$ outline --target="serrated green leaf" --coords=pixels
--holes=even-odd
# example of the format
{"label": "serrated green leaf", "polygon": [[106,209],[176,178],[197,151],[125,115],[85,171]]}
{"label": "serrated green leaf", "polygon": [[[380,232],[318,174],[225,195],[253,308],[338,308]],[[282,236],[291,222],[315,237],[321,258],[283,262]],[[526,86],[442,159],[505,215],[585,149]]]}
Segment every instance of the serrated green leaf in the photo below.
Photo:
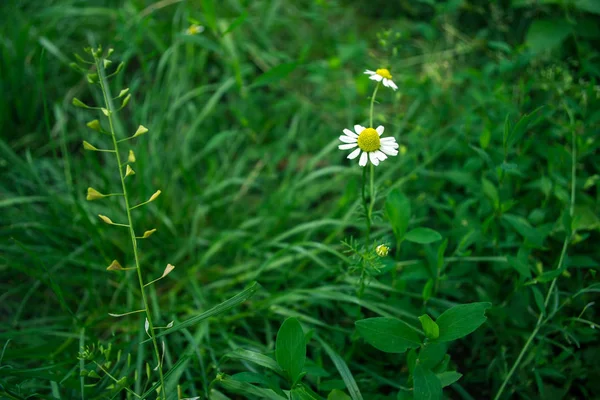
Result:
{"label": "serrated green leaf", "polygon": [[360,320],[354,323],[360,336],[368,343],[379,350],[390,353],[404,353],[407,349],[420,347],[421,342],[420,337],[416,331],[403,322],[395,318],[379,317]]}

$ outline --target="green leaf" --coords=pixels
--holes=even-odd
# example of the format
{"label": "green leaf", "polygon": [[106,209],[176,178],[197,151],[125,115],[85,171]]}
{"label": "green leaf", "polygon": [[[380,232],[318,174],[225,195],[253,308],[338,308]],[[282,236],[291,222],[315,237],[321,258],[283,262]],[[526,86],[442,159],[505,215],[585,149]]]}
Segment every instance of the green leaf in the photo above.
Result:
{"label": "green leaf", "polygon": [[599,0],[575,0],[574,5],[577,9],[588,12],[600,15],[600,2],[597,1]]}
{"label": "green leaf", "polygon": [[432,295],[433,287],[434,283],[433,279],[429,278],[423,288],[422,295],[423,301],[427,302],[431,297]]}
{"label": "green leaf", "polygon": [[286,63],[280,64],[272,68],[268,71],[260,76],[253,82],[252,87],[258,87],[274,83],[284,78],[290,74],[294,70],[295,70],[298,64],[295,61],[290,63]]}
{"label": "green leaf", "polygon": [[233,20],[233,21],[228,27],[222,34],[222,36],[224,36],[234,30],[245,22],[248,16],[248,12],[244,12],[239,16]]}
{"label": "green leaf", "polygon": [[320,337],[316,336],[316,338],[323,347],[333,363],[340,374],[352,399],[353,400],[364,400],[361,393],[352,374],[343,358],[341,357],[323,340]]}
{"label": "green leaf", "polygon": [[571,25],[566,20],[561,18],[562,19],[542,19],[534,21],[531,24],[526,35],[525,43],[534,54],[549,51],[561,45],[563,41],[567,38],[572,31]]}
{"label": "green leaf", "polygon": [[[229,299],[221,303],[209,310],[161,332],[154,337],[158,338],[189,327],[194,325],[206,319],[226,311],[244,302],[255,294],[261,286],[257,282],[253,282],[251,285],[241,292]],[[152,339],[148,339],[141,343],[145,343]]]}
{"label": "green leaf", "polygon": [[432,339],[437,339],[439,336],[439,328],[437,324],[433,321],[429,315],[425,314],[419,317],[419,319],[424,331],[427,338]]}
{"label": "green leaf", "polygon": [[385,204],[385,210],[392,226],[392,228],[397,240],[403,240],[405,234],[410,220],[411,212],[411,207],[409,199],[397,189],[393,189],[387,196]]}
{"label": "green leaf", "polygon": [[284,372],[277,362],[270,357],[259,353],[247,350],[240,348],[226,354],[224,357],[232,359],[236,359],[253,363],[264,367],[270,369],[283,376]]}
{"label": "green leaf", "polygon": [[437,341],[442,342],[455,340],[465,336],[473,332],[482,324],[486,321],[485,311],[493,305],[488,302],[472,303],[455,306],[444,312],[437,318],[436,322],[439,327],[440,334]]}
{"label": "green leaf", "polygon": [[410,348],[416,348],[420,346],[421,342],[420,338],[416,331],[403,322],[394,318],[379,317],[377,318],[372,318],[356,321],[355,325],[360,336],[368,343],[379,350],[390,353],[403,353]]}
{"label": "green leaf", "polygon": [[351,400],[351,397],[349,396],[344,392],[338,389],[333,389],[329,394],[327,398],[327,400]]}
{"label": "green leaf", "polygon": [[441,383],[442,387],[443,388],[448,386],[458,381],[462,376],[463,375],[455,371],[448,371],[438,374],[437,375],[437,376]]}
{"label": "green leaf", "polygon": [[527,129],[539,112],[544,106],[541,106],[536,109],[530,113],[522,116],[515,126],[511,131],[508,140],[508,147],[512,146],[521,139],[521,138],[527,130]]}
{"label": "green leaf", "polygon": [[437,231],[427,228],[420,227],[410,231],[405,235],[404,239],[412,242],[422,244],[426,244],[438,241],[442,239],[442,237]]}
{"label": "green leaf", "polygon": [[498,191],[492,182],[484,178],[482,178],[482,186],[484,195],[489,198],[495,211],[498,209],[500,204]]}
{"label": "green leaf", "polygon": [[430,370],[418,364],[415,368],[413,375],[414,383],[414,400],[438,400],[442,398],[442,386],[440,381],[436,375]]}
{"label": "green leaf", "polygon": [[524,277],[529,278],[531,277],[531,271],[529,265],[528,265],[524,262],[518,258],[513,256],[507,256],[507,261],[509,265],[515,269],[518,273]]}
{"label": "green leaf", "polygon": [[300,324],[296,318],[290,317],[284,321],[278,332],[276,340],[276,358],[279,365],[286,373],[293,385],[301,376],[306,359],[306,343],[304,333]]}
{"label": "green leaf", "polygon": [[517,232],[533,245],[539,248],[543,246],[546,235],[539,232],[536,228],[532,227],[528,221],[524,218],[516,215],[508,214],[503,214],[502,219],[509,223]]}
{"label": "green leaf", "polygon": [[423,367],[431,369],[435,367],[443,360],[446,353],[447,347],[445,343],[428,343],[422,348],[419,353],[418,358],[419,365],[422,365]]}
{"label": "green leaf", "polygon": [[223,376],[218,381],[222,387],[228,390],[238,393],[244,394],[245,396],[250,395],[263,399],[276,400],[284,399],[286,398],[279,395],[270,389],[266,389],[258,387],[246,382],[240,381],[228,376]]}

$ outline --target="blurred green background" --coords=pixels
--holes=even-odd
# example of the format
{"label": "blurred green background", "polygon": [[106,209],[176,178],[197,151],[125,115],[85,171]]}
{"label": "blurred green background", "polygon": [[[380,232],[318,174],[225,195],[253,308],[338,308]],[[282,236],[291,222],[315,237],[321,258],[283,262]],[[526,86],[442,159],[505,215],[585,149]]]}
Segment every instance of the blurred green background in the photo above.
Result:
{"label": "blurred green background", "polygon": [[[380,353],[355,336],[353,321],[382,313],[412,321],[425,311],[436,316],[455,303],[492,301],[486,325],[448,351],[463,378],[443,392],[449,399],[492,399],[534,327],[550,280],[538,278],[558,265],[575,175],[575,216],[565,266],[550,303],[557,315],[539,333],[508,385],[504,398],[592,399],[600,393],[598,328],[594,295],[598,289],[600,206],[598,150],[600,125],[600,0],[309,1],[305,0],[20,1],[3,0],[0,6],[0,348],[0,394],[12,398],[81,398],[77,353],[81,344],[108,343],[134,359],[131,365],[115,363],[121,375],[145,374],[143,362],[153,356],[136,344],[144,334],[140,318],[112,319],[106,313],[138,308],[139,298],[136,280],[105,271],[113,258],[132,262],[127,233],[101,223],[97,213],[122,221],[120,201],[85,202],[88,185],[108,193],[119,185],[113,159],[81,150],[82,139],[107,148],[111,141],[84,126],[98,115],[71,106],[73,96],[89,104],[101,104],[101,94],[68,65],[90,44],[115,48],[112,60],[125,62],[125,69],[110,83],[113,93],[127,87],[133,95],[127,109],[119,115],[118,134],[124,137],[142,124],[151,131],[133,144],[137,158],[130,196],[144,200],[159,188],[163,195],[134,216],[139,229],[159,229],[141,245],[142,266],[154,277],[170,262],[178,268],[150,292],[158,322],[184,320],[216,305],[256,279],[264,288],[242,306],[169,338],[165,363],[170,368],[184,353],[191,357],[169,382],[188,396],[247,396],[210,383],[219,372],[233,374],[251,368],[241,362],[221,357],[238,346],[270,354],[277,329],[286,316],[295,315],[318,336],[327,340],[347,363],[365,399],[394,399],[408,384],[405,356]],[[381,194],[398,187],[412,200],[413,222],[436,229],[448,240],[444,273],[431,293],[424,289],[437,259],[437,246],[403,246],[391,271],[374,278],[363,299],[356,296],[356,274],[350,270],[341,240],[364,235],[360,203],[361,169],[336,148],[342,129],[367,121],[372,82],[361,72],[387,66],[400,90],[380,92],[374,119],[403,146],[403,152],[375,169]],[[346,387],[318,341],[310,341],[309,356],[315,364],[310,386],[325,399],[333,389]],[[512,124],[543,105],[516,144],[504,152],[502,138],[506,121]],[[395,244],[390,226],[381,212],[373,230],[378,241]],[[122,398],[107,389],[110,380],[85,389],[86,398]],[[191,35],[185,32],[193,23],[205,27],[203,32]],[[138,391],[143,388],[140,378],[130,385]],[[383,210],[383,196],[375,209]]]}

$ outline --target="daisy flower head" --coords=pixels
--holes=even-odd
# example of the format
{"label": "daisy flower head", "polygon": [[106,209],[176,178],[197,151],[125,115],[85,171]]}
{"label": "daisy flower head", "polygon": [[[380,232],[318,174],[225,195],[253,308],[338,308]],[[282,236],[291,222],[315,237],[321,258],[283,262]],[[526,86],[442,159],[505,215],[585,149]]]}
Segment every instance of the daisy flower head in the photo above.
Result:
{"label": "daisy flower head", "polygon": [[388,69],[381,68],[375,71],[367,70],[363,73],[370,75],[368,79],[374,80],[378,82],[382,82],[384,86],[389,87],[396,91],[397,86],[392,80],[392,76]]}
{"label": "daisy flower head", "polygon": [[186,34],[189,35],[196,35],[201,33],[204,31],[204,27],[200,25],[196,24],[191,24],[186,30]]}
{"label": "daisy flower head", "polygon": [[370,128],[366,128],[360,125],[354,125],[354,132],[348,129],[343,130],[344,135],[342,135],[338,138],[345,144],[339,145],[339,150],[344,150],[355,149],[346,157],[349,159],[356,159],[360,154],[359,165],[362,167],[366,166],[369,160],[375,167],[389,156],[397,156],[399,146],[394,137],[381,137],[384,131],[384,127],[380,125],[376,129]]}

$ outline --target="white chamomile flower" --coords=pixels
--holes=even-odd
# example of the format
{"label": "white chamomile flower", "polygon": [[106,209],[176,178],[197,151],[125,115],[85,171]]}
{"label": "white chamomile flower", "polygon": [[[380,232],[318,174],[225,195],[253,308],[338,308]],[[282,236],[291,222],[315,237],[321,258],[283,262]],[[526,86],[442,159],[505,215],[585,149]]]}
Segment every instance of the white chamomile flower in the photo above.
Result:
{"label": "white chamomile flower", "polygon": [[354,125],[355,133],[348,129],[343,130],[344,134],[338,138],[346,144],[339,145],[339,150],[346,150],[356,148],[348,155],[347,159],[356,159],[360,154],[359,165],[363,167],[366,166],[369,159],[372,164],[376,166],[388,156],[397,156],[399,146],[394,137],[390,137],[380,138],[384,131],[384,127],[380,125],[376,129],[370,128],[366,128],[360,125]]}
{"label": "white chamomile flower", "polygon": [[186,30],[186,34],[189,35],[195,35],[199,34],[203,32],[205,28],[203,26],[196,24],[191,24]]}
{"label": "white chamomile flower", "polygon": [[375,71],[367,70],[363,73],[370,75],[369,79],[377,81],[382,82],[384,86],[392,88],[394,90],[398,89],[396,85],[392,80],[392,76],[388,69],[378,69]]}

